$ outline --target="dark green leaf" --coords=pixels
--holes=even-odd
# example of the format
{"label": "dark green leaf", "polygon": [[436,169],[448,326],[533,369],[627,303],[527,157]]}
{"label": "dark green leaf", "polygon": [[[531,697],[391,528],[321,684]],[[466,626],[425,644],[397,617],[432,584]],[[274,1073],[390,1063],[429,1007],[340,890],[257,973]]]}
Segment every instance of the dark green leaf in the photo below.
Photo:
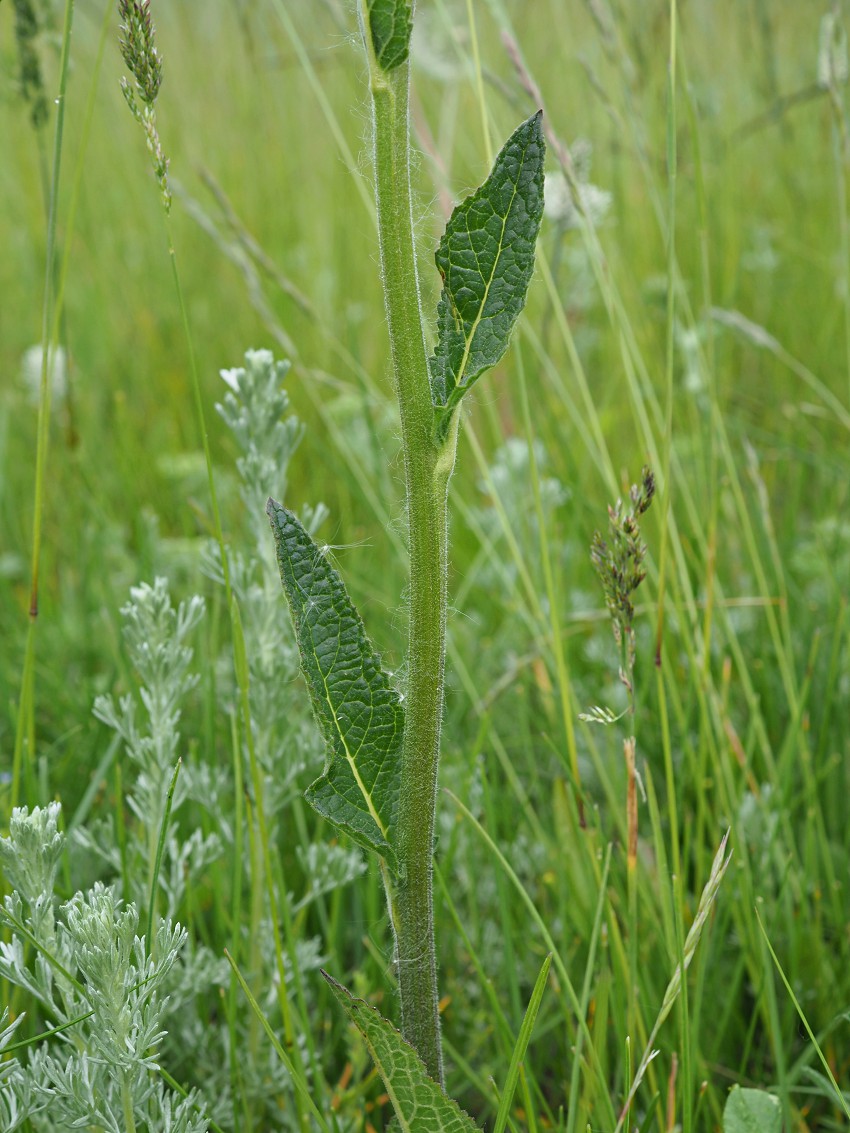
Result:
{"label": "dark green leaf", "polygon": [[535,246],[543,211],[543,169],[545,150],[541,111],[520,126],[506,143],[485,183],[455,209],[436,253],[436,262],[444,284],[437,311],[438,343],[431,361],[431,382],[439,438],[445,435],[452,414],[463,394],[484,371],[497,363],[506,351],[514,324],[524,305],[534,265]]}
{"label": "dark green leaf", "polygon": [[323,971],[325,978],[340,1004],[362,1035],[393,1104],[400,1133],[479,1133],[476,1124],[442,1089],[428,1074],[420,1057],[396,1029],[373,1008],[361,1000],[355,998],[340,984]]}
{"label": "dark green leaf", "polygon": [[383,71],[388,72],[402,64],[408,58],[412,26],[412,0],[367,0],[369,27],[376,60]]}
{"label": "dark green leaf", "polygon": [[399,698],[366,635],[364,626],[347,593],[343,581],[297,518],[281,505],[270,499],[267,508],[276,546],[280,574],[295,629],[303,670],[327,751],[324,774],[308,788],[305,796],[313,807],[362,846],[376,851],[395,869],[392,835],[397,800],[404,715]]}

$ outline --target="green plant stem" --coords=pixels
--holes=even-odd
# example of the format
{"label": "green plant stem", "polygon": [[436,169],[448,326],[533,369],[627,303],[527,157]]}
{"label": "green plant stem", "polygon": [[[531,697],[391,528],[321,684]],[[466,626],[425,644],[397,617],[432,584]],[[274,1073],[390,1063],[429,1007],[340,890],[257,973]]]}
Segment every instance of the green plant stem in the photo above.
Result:
{"label": "green plant stem", "polygon": [[[242,719],[254,800],[256,828],[255,842],[252,851],[252,920],[254,940],[259,940],[260,902],[262,879],[266,881],[278,976],[277,994],[287,1049],[292,1052],[292,1063],[301,1082],[305,1081],[303,1061],[293,1025],[280,929],[281,916],[287,917],[286,904],[286,886],[282,885],[282,897],[279,905],[275,889],[271,858],[272,850],[263,801],[264,789],[262,774],[257,755],[250,709],[249,673],[247,652],[240,612],[236,598],[231,595],[230,607],[235,671],[240,694]],[[295,1105],[299,1127],[306,1131],[309,1127],[307,1114],[300,1091],[296,1090]],[[297,974],[297,961],[294,944],[288,930],[287,934],[293,968]],[[255,958],[255,971],[260,958],[258,953]]]}
{"label": "green plant stem", "polygon": [[121,1092],[122,1106],[123,1110],[126,1133],[136,1133],[136,1125],[135,1121],[132,1094],[128,1072],[122,1074]]}
{"label": "green plant stem", "polygon": [[281,1061],[290,1074],[296,1094],[300,1099],[305,1111],[310,1111],[323,1133],[330,1133],[329,1126],[311,1095],[304,1077],[297,1069],[291,1057],[279,1040],[252,993],[245,978],[239,969],[229,951],[225,948],[224,953],[253,1012],[259,1020]]}
{"label": "green plant stem", "polygon": [[767,949],[798,1015],[820,1061],[825,1073],[835,1093],[835,1101],[850,1121],[850,1106],[847,1101],[846,1096],[837,1082],[829,1062],[825,1056],[816,1036],[812,1029],[787,976],[771,943],[759,911],[755,908],[755,915]]}
{"label": "green plant stem", "polygon": [[155,952],[155,927],[158,885],[163,853],[167,836],[174,795],[182,760],[178,758],[170,782],[164,806],[162,819],[155,847],[155,855],[150,864],[148,917],[146,930],[148,953],[149,957],[153,959]]}
{"label": "green plant stem", "polygon": [[847,369],[848,395],[850,393],[850,220],[847,207],[847,180],[848,146],[850,142],[847,135],[843,107],[838,88],[834,80],[830,82],[829,99],[833,116],[833,156],[839,229],[840,263],[839,278],[844,318],[845,362]]}
{"label": "green plant stem", "polygon": [[[243,852],[244,840],[242,754],[238,722],[238,712],[231,715],[231,742],[234,785],[234,814],[233,859],[230,951],[234,964],[238,965],[241,955],[242,931],[242,902]],[[236,1026],[237,1010],[237,978],[232,970],[227,1014],[230,1042],[229,1050],[233,1121],[233,1128],[244,1128],[247,1133],[251,1133],[253,1126],[243,1095],[239,1061],[237,1056],[238,1046]],[[240,1126],[240,1102],[244,1104],[243,1121]]]}
{"label": "green plant stem", "polygon": [[30,760],[34,758],[34,699],[35,637],[38,614],[38,593],[44,496],[49,438],[52,373],[50,366],[51,322],[54,304],[54,268],[59,190],[71,38],[74,14],[74,0],[67,0],[64,17],[57,110],[49,204],[42,318],[42,351],[38,418],[34,499],[29,620],[18,710],[13,761],[10,812],[18,804],[25,743]]}
{"label": "green plant stem", "polygon": [[380,251],[396,395],[399,404],[405,473],[410,567],[408,615],[408,677],[398,821],[398,856],[401,874],[393,910],[403,1031],[436,1081],[443,1081],[433,921],[432,856],[442,706],[447,594],[447,492],[456,446],[456,425],[442,448],[433,440],[434,418],[418,285],[411,200],[409,156],[409,62],[385,74],[374,59],[365,6],[361,5],[366,50],[369,56]]}
{"label": "green plant stem", "polygon": [[[680,1047],[682,1060],[681,1088],[681,1123],[682,1133],[693,1133],[693,1093],[692,1088],[690,1016],[688,979],[683,975],[679,1000]],[[676,934],[677,962],[681,970],[685,971],[685,934],[682,919],[682,914],[685,907],[685,899],[681,876],[677,875],[673,880],[674,925]]]}
{"label": "green plant stem", "polygon": [[183,328],[187,344],[191,375],[192,390],[204,455],[212,513],[214,533],[220,551],[222,571],[228,605],[232,606],[232,591],[229,565],[223,533],[212,462],[203,398],[197,366],[196,354],[178,267],[176,250],[169,216],[166,211],[164,219],[170,265]]}
{"label": "green plant stem", "polygon": [[[655,658],[656,668],[660,671],[664,634],[664,615],[668,557],[669,522],[672,490],[671,477],[675,352],[676,289],[678,284],[675,235],[677,174],[676,53],[676,0],[669,0],[670,30],[668,67],[667,140],[666,148],[668,179],[666,354],[663,450],[661,537],[658,584],[658,611]],[[678,832],[674,826],[673,831],[674,842]],[[659,693],[663,696],[663,685],[659,685]],[[674,851],[674,862],[678,851],[677,847]]]}
{"label": "green plant stem", "polygon": [[628,988],[627,1007],[628,1035],[634,1042],[638,1042],[638,863],[637,855],[638,835],[635,736],[630,736],[624,742],[627,776],[627,876],[628,942]]}

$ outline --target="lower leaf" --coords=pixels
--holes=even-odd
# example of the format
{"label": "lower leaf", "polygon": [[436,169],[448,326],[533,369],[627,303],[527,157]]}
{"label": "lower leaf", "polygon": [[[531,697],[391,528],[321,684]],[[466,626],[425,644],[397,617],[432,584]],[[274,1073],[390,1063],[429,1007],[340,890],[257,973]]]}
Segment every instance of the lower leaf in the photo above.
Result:
{"label": "lower leaf", "polygon": [[396,1029],[373,1008],[362,1000],[354,998],[348,990],[323,971],[323,976],[343,1009],[362,1035],[385,1086],[397,1117],[392,1127],[400,1133],[479,1133],[471,1117],[460,1108],[427,1073],[421,1058]]}
{"label": "lower leaf", "polygon": [[273,531],[282,583],[295,629],[303,672],[309,688],[315,716],[327,745],[325,772],[306,792],[306,799],[325,817],[361,845],[383,857],[394,871],[397,867],[392,836],[398,795],[404,714],[399,697],[368,638],[361,619],[349,597],[341,577],[292,512],[271,499],[266,507]]}

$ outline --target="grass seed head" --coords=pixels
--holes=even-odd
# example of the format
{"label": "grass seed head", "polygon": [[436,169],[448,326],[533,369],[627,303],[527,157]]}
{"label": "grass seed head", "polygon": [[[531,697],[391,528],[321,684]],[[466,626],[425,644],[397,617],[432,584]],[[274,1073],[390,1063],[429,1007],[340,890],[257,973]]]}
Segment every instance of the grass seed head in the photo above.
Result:
{"label": "grass seed head", "polygon": [[14,0],[15,36],[18,52],[18,82],[21,95],[25,102],[30,103],[30,117],[33,125],[37,130],[46,123],[49,115],[48,100],[46,95],[36,43],[39,33],[39,22],[31,0]]}
{"label": "grass seed head", "polygon": [[123,57],[135,81],[135,87],[124,77],[121,81],[122,93],[133,115],[145,131],[146,141],[166,212],[170,213],[171,195],[167,175],[169,162],[163,150],[156,125],[155,104],[163,78],[162,60],[155,46],[155,30],[150,11],[150,0],[118,0],[119,15],[122,21],[119,45]]}
{"label": "grass seed head", "polygon": [[138,97],[148,106],[153,107],[159,92],[162,80],[162,61],[155,45],[155,30],[150,11],[150,0],[118,0],[119,15],[122,21],[120,47],[125,62],[136,80]]}
{"label": "grass seed head", "polygon": [[627,665],[630,670],[634,659],[634,616],[633,595],[644,579],[646,572],[643,565],[647,548],[641,537],[638,518],[648,510],[655,493],[655,480],[651,469],[644,467],[640,484],[631,486],[629,508],[620,500],[608,508],[609,528],[607,541],[598,530],[594,535],[591,546],[591,559],[600,579],[607,606],[612,619],[612,629],[618,645],[625,642],[627,650]]}

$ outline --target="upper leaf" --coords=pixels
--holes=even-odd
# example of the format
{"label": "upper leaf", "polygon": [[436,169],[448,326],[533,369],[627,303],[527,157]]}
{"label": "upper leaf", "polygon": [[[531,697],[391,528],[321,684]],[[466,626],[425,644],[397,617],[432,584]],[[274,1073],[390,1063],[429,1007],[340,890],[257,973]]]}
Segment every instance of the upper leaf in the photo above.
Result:
{"label": "upper leaf", "polygon": [[392,1102],[401,1133],[480,1133],[472,1118],[460,1108],[427,1073],[424,1064],[417,1053],[394,1027],[373,1008],[362,1000],[356,999],[340,984],[322,972],[337,999],[363,1037]]}
{"label": "upper leaf", "polygon": [[376,60],[383,71],[388,72],[405,62],[408,56],[412,29],[412,0],[367,0],[369,27]]}
{"label": "upper leaf", "polygon": [[305,798],[322,814],[361,845],[382,855],[393,869],[397,869],[392,836],[398,793],[404,715],[400,700],[369,641],[362,622],[347,593],[343,581],[297,518],[287,509],[270,498],[267,508],[276,546],[280,574],[295,629],[301,661],[317,720],[327,746],[325,773],[308,788]]}
{"label": "upper leaf", "polygon": [[430,366],[438,438],[445,435],[452,414],[466,389],[487,369],[495,365],[506,351],[514,324],[523,307],[534,266],[535,246],[543,211],[543,169],[545,150],[541,111],[520,126],[506,143],[485,183],[454,210],[436,253],[436,262],[444,284],[437,311],[438,341]]}

